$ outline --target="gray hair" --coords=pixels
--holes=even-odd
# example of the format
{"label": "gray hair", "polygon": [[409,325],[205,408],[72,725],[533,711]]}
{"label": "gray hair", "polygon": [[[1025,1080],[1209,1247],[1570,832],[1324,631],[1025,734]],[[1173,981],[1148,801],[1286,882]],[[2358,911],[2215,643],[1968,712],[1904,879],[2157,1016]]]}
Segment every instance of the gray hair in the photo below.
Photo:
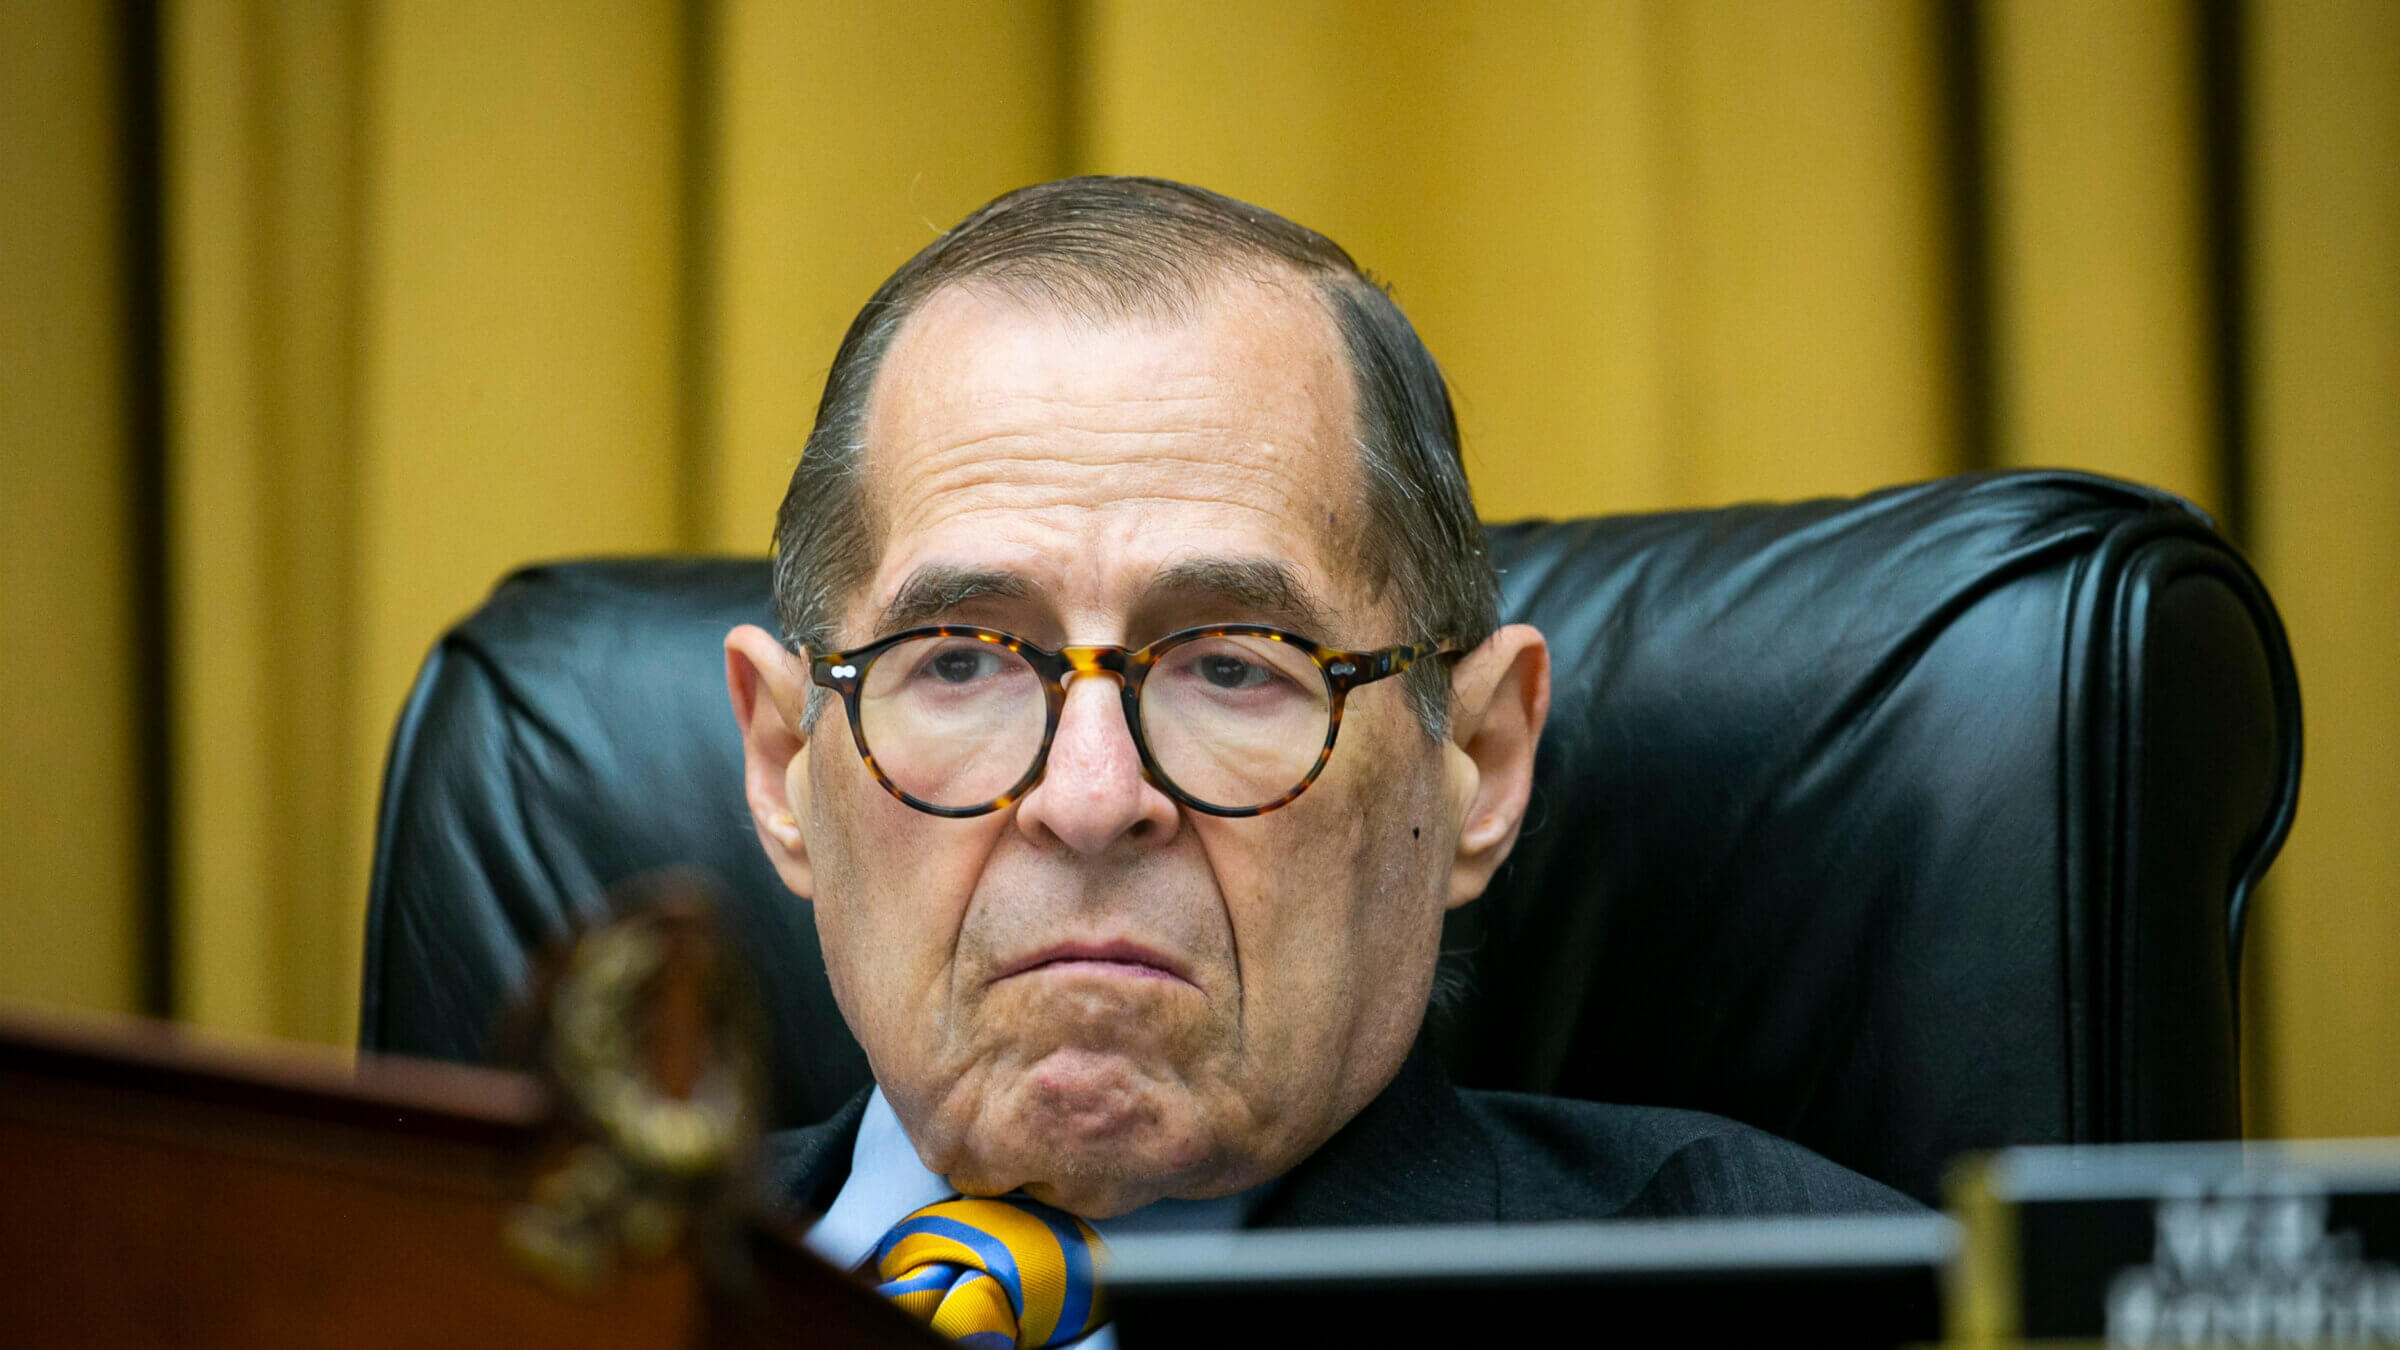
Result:
{"label": "gray hair", "polygon": [[[871,577],[882,547],[862,468],[867,403],[881,361],[906,320],[938,289],[970,280],[1093,322],[1139,314],[1190,318],[1225,279],[1300,280],[1312,286],[1341,336],[1354,386],[1365,523],[1355,552],[1374,596],[1390,596],[1408,641],[1447,639],[1469,650],[1497,626],[1498,588],[1462,465],[1454,410],[1439,368],[1389,294],[1334,241],[1272,213],[1199,188],[1156,179],[1094,176],[1060,180],[1013,191],[978,209],[916,254],[883,283],[853,320],[832,363],[816,419],[776,519],[774,579],[777,613],[786,643],[824,651],[849,598]],[[1442,736],[1448,724],[1448,666],[1426,660],[1402,677],[1428,736]],[[809,714],[812,722],[826,691],[812,688]]]}

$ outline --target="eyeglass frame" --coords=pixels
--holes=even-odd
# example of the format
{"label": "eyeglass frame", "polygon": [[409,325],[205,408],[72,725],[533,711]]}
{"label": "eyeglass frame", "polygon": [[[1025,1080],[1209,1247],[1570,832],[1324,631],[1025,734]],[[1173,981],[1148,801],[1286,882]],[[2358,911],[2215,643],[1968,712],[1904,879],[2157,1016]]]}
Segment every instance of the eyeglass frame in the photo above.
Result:
{"label": "eyeglass frame", "polygon": [[[809,666],[812,682],[842,695],[855,748],[874,780],[902,803],[927,814],[954,819],[984,816],[1016,803],[1042,780],[1062,713],[1069,675],[1115,674],[1122,708],[1146,781],[1177,802],[1203,814],[1225,818],[1252,818],[1287,805],[1311,786],[1329,762],[1343,718],[1346,696],[1354,689],[1400,674],[1425,659],[1457,659],[1465,654],[1449,639],[1363,650],[1333,648],[1298,634],[1263,624],[1231,623],[1180,629],[1137,649],[1111,644],[1069,644],[1052,651],[1000,630],[970,625],[936,625],[908,628],[856,648],[811,655]],[[1140,698],[1144,682],[1163,654],[1189,642],[1214,637],[1260,637],[1288,645],[1312,657],[1328,693],[1326,737],[1314,763],[1296,785],[1274,800],[1253,807],[1231,808],[1204,801],[1181,789],[1155,760],[1142,725]],[[1047,718],[1041,742],[1025,774],[1005,792],[987,802],[963,807],[943,807],[920,800],[900,788],[877,761],[863,729],[860,697],[869,667],[885,652],[903,642],[932,637],[967,637],[999,646],[1023,659],[1042,681]]]}

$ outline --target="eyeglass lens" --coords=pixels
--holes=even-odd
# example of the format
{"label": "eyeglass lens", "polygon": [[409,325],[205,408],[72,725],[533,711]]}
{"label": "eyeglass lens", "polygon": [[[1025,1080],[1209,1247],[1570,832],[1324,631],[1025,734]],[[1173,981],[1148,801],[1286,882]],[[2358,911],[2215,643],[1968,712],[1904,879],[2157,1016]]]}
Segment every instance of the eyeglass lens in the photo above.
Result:
{"label": "eyeglass lens", "polygon": [[[1322,673],[1308,652],[1258,634],[1191,638],[1158,655],[1142,684],[1139,717],[1155,766],[1185,795],[1222,808],[1242,810],[1277,800],[1301,783],[1319,757],[1328,730],[1330,699]],[[996,800],[1022,780],[1039,754],[1048,714],[1042,678],[1025,659],[1005,647],[969,636],[928,636],[904,641],[880,653],[864,673],[858,708],[864,746],[890,781],[908,796],[940,808],[965,808]]]}

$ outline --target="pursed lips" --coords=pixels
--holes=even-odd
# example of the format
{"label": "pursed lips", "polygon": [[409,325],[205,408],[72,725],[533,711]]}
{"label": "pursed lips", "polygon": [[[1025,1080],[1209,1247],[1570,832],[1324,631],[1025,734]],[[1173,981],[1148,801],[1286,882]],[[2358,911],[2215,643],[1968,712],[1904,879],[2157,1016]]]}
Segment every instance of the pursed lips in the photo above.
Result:
{"label": "pursed lips", "polygon": [[1004,964],[993,982],[1042,971],[1078,972],[1126,977],[1175,979],[1190,983],[1188,974],[1170,957],[1132,941],[1061,942]]}

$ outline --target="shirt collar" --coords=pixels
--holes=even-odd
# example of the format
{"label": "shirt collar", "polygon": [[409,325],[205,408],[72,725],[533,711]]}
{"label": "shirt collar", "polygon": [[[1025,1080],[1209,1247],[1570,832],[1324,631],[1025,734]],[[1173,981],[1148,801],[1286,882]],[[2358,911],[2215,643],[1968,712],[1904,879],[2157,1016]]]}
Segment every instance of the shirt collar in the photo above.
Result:
{"label": "shirt collar", "polygon": [[[923,1164],[879,1086],[871,1093],[854,1140],[849,1176],[826,1213],[809,1231],[805,1241],[820,1257],[843,1269],[859,1269],[894,1225],[917,1209],[954,1197],[958,1192]],[[1121,1216],[1092,1223],[1103,1239],[1125,1234],[1239,1229],[1271,1187],[1272,1182],[1231,1196],[1201,1200],[1164,1199]]]}

